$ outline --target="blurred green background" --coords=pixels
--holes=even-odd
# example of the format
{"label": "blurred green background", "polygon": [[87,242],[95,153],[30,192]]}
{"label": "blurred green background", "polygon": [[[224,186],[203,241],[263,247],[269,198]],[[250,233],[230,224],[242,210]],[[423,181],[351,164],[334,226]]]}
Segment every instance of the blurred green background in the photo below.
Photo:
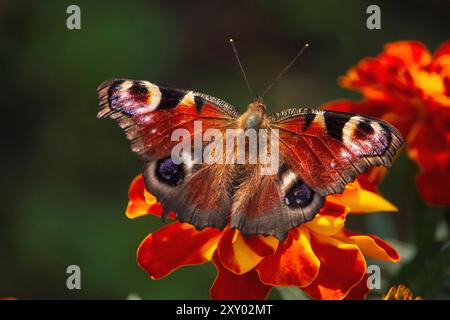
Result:
{"label": "blurred green background", "polygon": [[[103,80],[116,77],[144,79],[177,87],[192,89],[222,98],[242,109],[250,100],[227,38],[233,36],[255,91],[261,91],[307,41],[311,44],[300,60],[273,88],[266,100],[270,110],[274,112],[288,106],[317,106],[334,99],[359,96],[338,87],[336,79],[361,58],[377,54],[386,42],[407,39],[422,40],[432,51],[450,36],[450,1],[297,1],[160,1],[0,1],[2,143],[2,163],[0,226],[0,296],[14,296],[22,299],[63,298],[101,298],[124,299],[131,293],[145,299],[206,299],[216,271],[211,264],[182,268],[163,280],[153,281],[135,264],[136,247],[146,235],[163,224],[152,216],[129,221],[124,214],[130,180],[140,171],[142,164],[130,151],[129,144],[115,123],[95,119],[98,108],[96,88]],[[383,289],[375,291],[371,296],[378,297],[389,284],[403,282],[425,298],[450,298],[448,233],[449,217],[444,208],[430,208],[423,204],[414,186],[415,165],[403,155],[380,187],[384,195],[400,208],[400,212],[350,217],[348,224],[357,231],[373,233],[389,239],[405,258],[395,266],[383,265]],[[366,7],[377,3],[382,9],[382,29],[373,31],[366,29]],[[66,289],[66,267],[72,264],[80,265],[82,272],[82,291]],[[81,7],[81,30],[68,30],[66,9],[72,3]],[[295,290],[272,290],[271,299],[302,297]]]}

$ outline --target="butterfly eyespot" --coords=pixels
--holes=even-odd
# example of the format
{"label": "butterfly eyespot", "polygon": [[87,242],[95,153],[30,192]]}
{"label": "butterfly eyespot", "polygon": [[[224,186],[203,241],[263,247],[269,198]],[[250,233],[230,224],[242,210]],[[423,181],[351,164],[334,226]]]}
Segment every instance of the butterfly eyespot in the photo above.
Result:
{"label": "butterfly eyespot", "polygon": [[357,126],[357,130],[355,132],[356,136],[360,139],[364,139],[367,136],[369,136],[373,134],[374,132],[374,130],[371,125],[370,122],[364,121],[360,121]]}
{"label": "butterfly eyespot", "polygon": [[311,203],[313,196],[314,192],[305,184],[301,181],[297,181],[289,190],[286,194],[285,198],[285,202],[289,208],[295,208],[304,207]]}
{"label": "butterfly eyespot", "polygon": [[166,158],[162,159],[157,162],[155,175],[160,181],[169,185],[174,186],[178,185],[182,183],[184,179],[184,171],[183,164],[175,164],[172,160],[170,156]]}

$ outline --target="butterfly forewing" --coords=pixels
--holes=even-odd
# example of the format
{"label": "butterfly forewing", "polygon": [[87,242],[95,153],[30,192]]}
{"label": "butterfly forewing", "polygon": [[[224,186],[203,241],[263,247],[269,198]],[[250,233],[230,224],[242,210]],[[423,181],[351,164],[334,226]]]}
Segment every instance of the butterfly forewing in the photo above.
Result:
{"label": "butterfly forewing", "polygon": [[313,189],[323,195],[342,192],[346,184],[354,180],[358,174],[365,172],[370,166],[381,165],[390,167],[395,154],[402,143],[401,135],[395,127],[381,120],[349,113],[308,109],[289,109],[271,117],[272,126],[280,130],[280,153],[293,170],[298,173],[305,182]]}
{"label": "butterfly forewing", "polygon": [[193,133],[193,122],[199,119],[202,123],[202,133],[209,128],[224,128],[239,114],[230,104],[204,94],[191,91],[164,87],[149,82],[125,79],[114,79],[102,83],[97,89],[100,102],[99,118],[109,117],[118,121],[119,125],[125,132],[127,137],[132,142],[132,150],[147,160],[161,158],[170,154],[172,149],[179,141],[171,141],[172,132],[176,129],[186,129]]}

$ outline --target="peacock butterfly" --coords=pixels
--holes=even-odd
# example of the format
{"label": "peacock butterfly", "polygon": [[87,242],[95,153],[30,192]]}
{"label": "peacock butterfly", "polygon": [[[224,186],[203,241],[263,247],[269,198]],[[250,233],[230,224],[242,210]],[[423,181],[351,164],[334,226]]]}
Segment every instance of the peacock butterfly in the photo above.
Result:
{"label": "peacock butterfly", "polygon": [[[102,83],[98,88],[100,108],[97,118],[109,117],[116,120],[131,142],[131,149],[141,157],[145,164],[143,174],[146,187],[163,204],[164,212],[163,217],[173,211],[179,221],[190,223],[200,230],[206,227],[214,227],[222,229],[228,224],[245,235],[259,234],[272,235],[283,242],[290,229],[311,220],[324,204],[324,196],[342,192],[347,184],[370,167],[379,165],[390,167],[394,156],[402,143],[402,137],[397,129],[384,121],[369,117],[349,113],[303,108],[292,108],[270,115],[266,114],[266,106],[261,97],[256,97],[248,106],[247,111],[241,114],[230,104],[217,98],[198,92],[167,87],[144,81],[125,79],[114,79]],[[180,162],[174,161],[172,151],[179,142],[173,139],[172,134],[175,130],[183,130],[195,139],[209,130],[215,130],[223,133],[230,129],[237,130],[244,136],[248,130],[277,132],[276,145],[269,150],[279,152],[278,166],[272,174],[261,174],[262,162],[250,163],[248,156],[242,163],[219,162],[211,163],[195,161],[195,153]],[[201,140],[200,149],[205,150],[213,142]],[[194,132],[194,122],[201,122],[201,132]],[[225,159],[229,154],[218,158]]]}

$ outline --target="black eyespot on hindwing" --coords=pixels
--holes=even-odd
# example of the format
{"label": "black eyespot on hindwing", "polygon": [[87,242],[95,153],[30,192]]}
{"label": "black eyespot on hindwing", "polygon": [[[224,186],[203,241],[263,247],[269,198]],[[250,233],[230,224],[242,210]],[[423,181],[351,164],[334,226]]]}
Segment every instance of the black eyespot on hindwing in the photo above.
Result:
{"label": "black eyespot on hindwing", "polygon": [[158,160],[156,164],[155,171],[155,175],[160,182],[167,184],[171,186],[175,186],[181,184],[185,177],[183,164],[175,164],[172,160],[170,156],[169,157]]}
{"label": "black eyespot on hindwing", "polygon": [[285,196],[285,202],[289,208],[302,208],[308,206],[311,202],[313,198],[314,192],[312,189],[300,180],[297,180],[291,188],[287,192]]}

